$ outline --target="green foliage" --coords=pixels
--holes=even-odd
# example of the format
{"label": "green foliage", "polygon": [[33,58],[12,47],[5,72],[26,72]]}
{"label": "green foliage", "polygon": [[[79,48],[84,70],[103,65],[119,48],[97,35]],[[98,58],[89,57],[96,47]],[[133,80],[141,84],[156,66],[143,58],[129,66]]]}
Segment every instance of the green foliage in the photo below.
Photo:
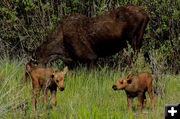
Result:
{"label": "green foliage", "polygon": [[147,72],[152,73],[152,69],[151,65],[146,64],[145,58],[144,58],[142,53],[139,53],[136,58],[133,58],[137,61],[134,61],[132,68],[132,72],[136,74],[138,74],[142,72]]}
{"label": "green foliage", "polygon": [[[15,56],[19,52],[20,57],[24,54],[23,50],[23,46],[31,50],[37,47],[47,34],[50,30],[54,29],[56,23],[63,18],[63,16],[73,13],[79,13],[84,14],[89,17],[95,16],[104,12],[115,8],[122,5],[129,4],[134,4],[139,5],[146,9],[149,15],[150,19],[148,26],[144,35],[144,40],[143,45],[141,49],[142,53],[151,52],[154,50],[159,49],[161,55],[166,59],[164,60],[167,67],[174,67],[174,69],[170,68],[173,72],[177,72],[180,68],[180,61],[179,63],[180,55],[180,46],[179,48],[180,40],[180,23],[179,19],[180,9],[179,10],[180,0],[118,0],[89,0],[91,1],[83,0],[59,0],[61,1],[48,0],[44,1],[40,0],[0,0],[0,27],[1,25],[0,34],[0,39],[2,39],[9,48],[5,49],[12,53],[8,55]],[[117,56],[112,56],[110,61],[117,59]],[[15,48],[17,50],[12,50],[11,48]],[[121,58],[123,61],[123,57],[118,57]],[[103,59],[106,63],[107,60]],[[124,59],[128,59],[125,56]],[[107,62],[107,63],[111,64],[111,62]],[[117,63],[121,64],[122,62]]]}

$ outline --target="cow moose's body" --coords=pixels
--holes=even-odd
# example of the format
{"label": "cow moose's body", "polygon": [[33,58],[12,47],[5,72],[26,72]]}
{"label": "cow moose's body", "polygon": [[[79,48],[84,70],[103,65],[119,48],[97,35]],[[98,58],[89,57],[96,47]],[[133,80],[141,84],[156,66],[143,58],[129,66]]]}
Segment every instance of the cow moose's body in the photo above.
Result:
{"label": "cow moose's body", "polygon": [[125,5],[100,15],[90,18],[83,15],[77,14],[72,15],[64,17],[58,24],[56,28],[50,33],[42,43],[35,51],[35,55],[38,65],[44,65],[53,60],[60,59],[64,60],[62,61],[69,66],[72,66],[81,63],[89,64],[93,63],[100,57],[104,57],[112,55],[116,53],[126,47],[127,47],[127,41],[131,45],[134,50],[139,50],[141,46],[142,42],[142,38],[147,24],[149,20],[149,18],[145,10],[139,6],[133,5]]}
{"label": "cow moose's body", "polygon": [[151,100],[152,107],[153,111],[155,107],[154,100],[152,90],[152,76],[151,74],[146,72],[144,72],[140,73],[138,76],[131,74],[127,76],[129,77],[125,78],[121,78],[117,80],[115,84],[112,88],[115,90],[125,90],[127,97],[128,105],[128,109],[130,110],[132,109],[132,105],[133,99],[134,97],[138,97],[138,105],[137,105],[139,109],[143,109],[141,108],[145,107],[146,103],[146,94],[145,96],[146,91],[147,91]]}

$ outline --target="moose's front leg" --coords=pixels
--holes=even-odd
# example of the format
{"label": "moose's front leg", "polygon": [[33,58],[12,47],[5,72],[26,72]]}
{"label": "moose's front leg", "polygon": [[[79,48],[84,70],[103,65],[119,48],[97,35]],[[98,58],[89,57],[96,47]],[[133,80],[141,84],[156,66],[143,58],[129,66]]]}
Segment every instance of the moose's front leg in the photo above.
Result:
{"label": "moose's front leg", "polygon": [[132,97],[127,97],[128,109],[128,110],[132,111],[132,107],[133,99]]}
{"label": "moose's front leg", "polygon": [[138,104],[137,105],[138,109],[142,111],[144,99],[143,96],[144,95],[140,93],[138,96]]}
{"label": "moose's front leg", "polygon": [[43,91],[44,95],[44,107],[43,107],[45,111],[46,107],[48,96],[47,97],[48,89],[46,87]]}
{"label": "moose's front leg", "polygon": [[57,90],[53,89],[55,90],[51,90],[51,94],[53,106],[54,104],[55,108],[57,103],[56,98],[56,94]]}
{"label": "moose's front leg", "polygon": [[35,113],[36,107],[37,99],[39,95],[40,91],[39,86],[37,81],[34,81],[32,82],[33,86],[32,99],[33,112],[34,111]]}

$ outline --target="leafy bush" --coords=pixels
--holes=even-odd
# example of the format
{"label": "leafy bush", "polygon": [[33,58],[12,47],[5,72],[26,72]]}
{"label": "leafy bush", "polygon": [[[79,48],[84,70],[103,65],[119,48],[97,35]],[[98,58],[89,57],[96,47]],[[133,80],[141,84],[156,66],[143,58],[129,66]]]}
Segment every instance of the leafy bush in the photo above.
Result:
{"label": "leafy bush", "polygon": [[[165,59],[165,65],[166,69],[170,70],[177,73],[180,69],[180,46],[179,48],[180,40],[180,28],[179,13],[180,9],[179,4],[180,4],[179,0],[94,0],[90,1],[82,0],[62,0],[58,1],[52,0],[41,1],[37,0],[2,0],[0,3],[0,27],[1,25],[0,34],[0,43],[1,43],[0,50],[1,53],[3,48],[1,47],[5,47],[8,51],[4,51],[9,54],[10,58],[18,54],[21,58],[25,53],[22,47],[26,47],[30,50],[36,48],[43,39],[47,35],[48,31],[52,30],[57,22],[62,19],[65,15],[73,13],[79,13],[84,14],[89,17],[95,16],[104,12],[115,8],[121,5],[128,4],[134,4],[139,5],[145,8],[149,15],[150,19],[149,23],[145,32],[143,45],[141,49],[142,53],[146,53],[147,54],[153,52],[158,49],[160,53]],[[127,58],[117,54],[107,59],[111,62],[108,62],[106,58],[100,60],[110,64],[115,61],[118,64],[123,64]],[[116,58],[125,59],[121,61]],[[122,52],[119,53],[122,54]]]}

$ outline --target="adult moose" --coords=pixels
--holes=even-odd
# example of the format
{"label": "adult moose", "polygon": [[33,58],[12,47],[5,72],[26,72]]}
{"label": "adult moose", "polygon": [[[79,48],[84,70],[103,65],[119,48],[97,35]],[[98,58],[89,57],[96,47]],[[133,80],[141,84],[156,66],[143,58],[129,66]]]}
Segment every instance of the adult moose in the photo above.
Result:
{"label": "adult moose", "polygon": [[108,12],[102,14],[92,18],[87,17],[83,15],[76,14],[64,17],[58,24],[56,28],[50,33],[42,43],[35,51],[35,58],[39,65],[45,65],[49,62],[56,59],[60,58],[66,65],[71,66],[77,65],[79,63],[89,64],[93,64],[100,57],[104,57],[112,55],[116,53],[126,47],[128,41],[132,47],[136,52],[141,48],[143,34],[149,19],[148,15],[144,9],[138,6],[134,5],[125,5]]}

